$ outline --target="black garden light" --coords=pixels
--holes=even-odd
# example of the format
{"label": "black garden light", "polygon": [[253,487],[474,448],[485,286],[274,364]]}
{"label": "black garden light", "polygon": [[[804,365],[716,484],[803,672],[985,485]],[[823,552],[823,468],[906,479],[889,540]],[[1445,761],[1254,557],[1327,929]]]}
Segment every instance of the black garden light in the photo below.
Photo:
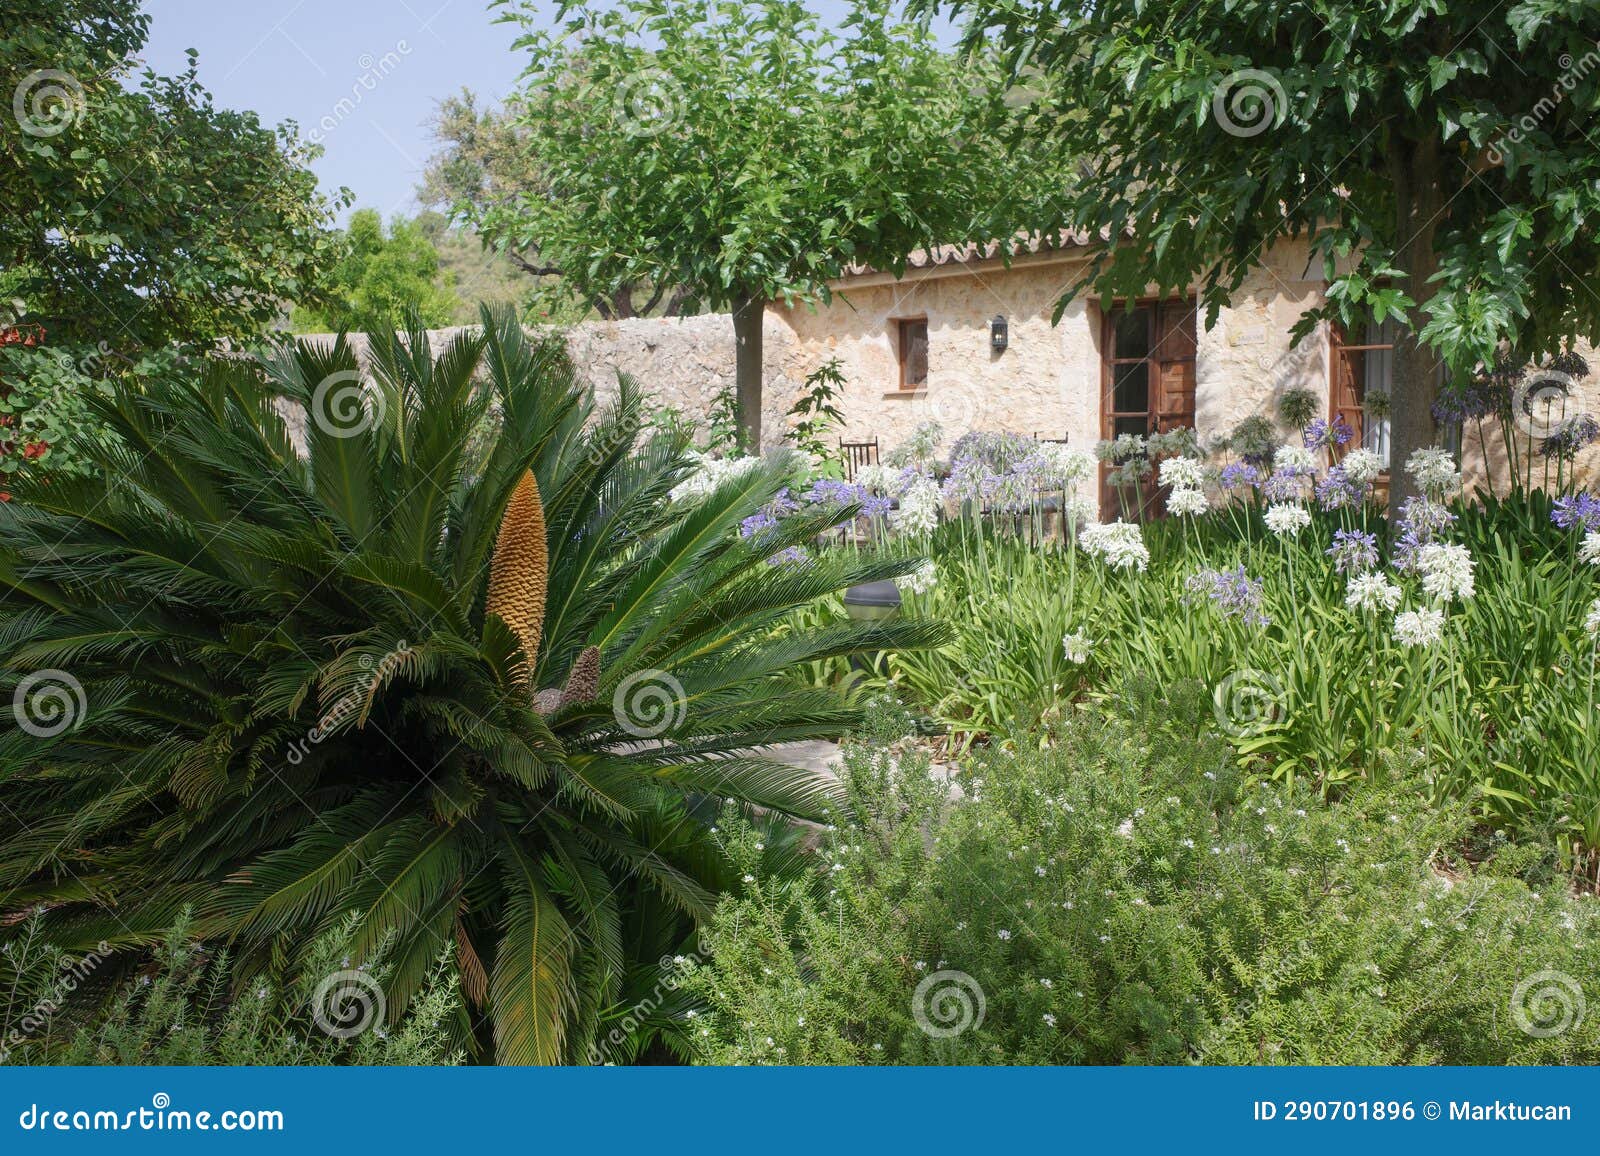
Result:
{"label": "black garden light", "polygon": [[893,617],[898,613],[901,605],[901,596],[896,584],[892,579],[865,583],[850,587],[842,597],[848,615],[854,620],[879,620]]}
{"label": "black garden light", "polygon": [[1005,315],[996,315],[991,321],[990,325],[991,345],[991,350],[996,353],[1006,350],[1008,343],[1008,323]]}

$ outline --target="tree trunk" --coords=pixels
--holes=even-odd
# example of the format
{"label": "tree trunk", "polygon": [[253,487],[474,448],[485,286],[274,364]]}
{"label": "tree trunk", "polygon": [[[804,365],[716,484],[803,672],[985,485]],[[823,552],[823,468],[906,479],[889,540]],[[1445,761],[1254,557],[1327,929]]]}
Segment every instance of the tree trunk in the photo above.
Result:
{"label": "tree trunk", "polygon": [[1417,490],[1403,466],[1414,450],[1434,444],[1437,430],[1432,410],[1441,384],[1440,358],[1415,337],[1425,322],[1425,306],[1436,293],[1431,281],[1439,266],[1434,243],[1443,202],[1437,140],[1414,142],[1396,139],[1390,143],[1389,167],[1396,193],[1396,245],[1394,265],[1405,274],[1405,291],[1416,303],[1411,315],[1412,325],[1396,335],[1391,396],[1391,463],[1390,510],[1395,510]]}
{"label": "tree trunk", "polygon": [[736,402],[741,449],[746,453],[759,454],[761,449],[763,333],[765,301],[741,294],[734,302],[733,319],[736,342]]}

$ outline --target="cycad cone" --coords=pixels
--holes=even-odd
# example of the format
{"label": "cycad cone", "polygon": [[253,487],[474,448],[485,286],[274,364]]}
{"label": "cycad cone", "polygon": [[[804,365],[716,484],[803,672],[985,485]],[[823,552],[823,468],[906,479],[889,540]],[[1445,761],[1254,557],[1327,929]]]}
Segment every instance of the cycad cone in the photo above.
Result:
{"label": "cycad cone", "polygon": [[530,469],[516,485],[503,515],[490,568],[486,613],[498,615],[520,640],[524,658],[523,677],[531,677],[537,658],[547,595],[548,555],[544,514],[536,478]]}

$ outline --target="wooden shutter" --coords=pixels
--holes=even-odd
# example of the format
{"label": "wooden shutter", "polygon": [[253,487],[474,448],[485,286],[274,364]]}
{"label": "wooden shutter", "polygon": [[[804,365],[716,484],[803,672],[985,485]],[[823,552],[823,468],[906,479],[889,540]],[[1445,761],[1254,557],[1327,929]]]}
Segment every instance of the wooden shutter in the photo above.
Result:
{"label": "wooden shutter", "polygon": [[1153,356],[1154,396],[1152,400],[1152,428],[1154,432],[1167,432],[1174,429],[1194,426],[1196,411],[1196,307],[1193,301],[1162,302],[1155,315],[1156,332]]}

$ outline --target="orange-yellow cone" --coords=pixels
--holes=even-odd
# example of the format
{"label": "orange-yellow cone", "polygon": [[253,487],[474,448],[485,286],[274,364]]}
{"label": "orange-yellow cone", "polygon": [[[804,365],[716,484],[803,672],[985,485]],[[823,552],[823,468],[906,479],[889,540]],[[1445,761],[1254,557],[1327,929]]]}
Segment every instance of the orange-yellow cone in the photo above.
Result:
{"label": "orange-yellow cone", "polygon": [[536,479],[530,469],[518,482],[505,509],[491,562],[485,613],[498,615],[520,640],[525,662],[523,673],[530,676],[536,663],[547,597],[548,553],[544,513]]}

